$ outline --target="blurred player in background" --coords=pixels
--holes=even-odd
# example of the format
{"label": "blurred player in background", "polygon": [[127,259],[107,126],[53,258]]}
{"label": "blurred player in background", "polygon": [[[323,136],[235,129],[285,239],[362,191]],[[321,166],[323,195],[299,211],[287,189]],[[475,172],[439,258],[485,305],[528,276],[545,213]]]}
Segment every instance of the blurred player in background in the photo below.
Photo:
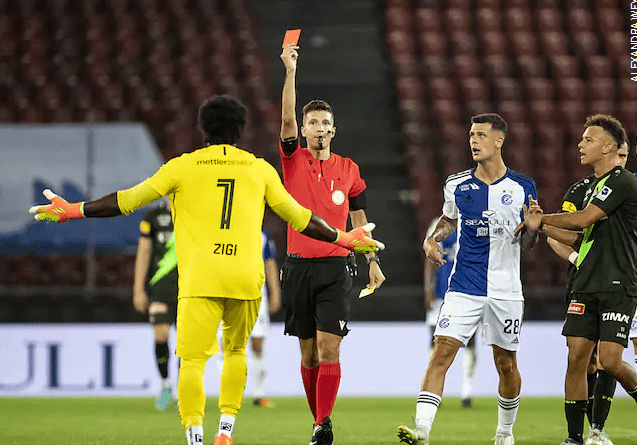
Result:
{"label": "blurred player in background", "polygon": [[[633,174],[617,164],[617,152],[626,140],[626,133],[620,122],[610,115],[593,115],[586,119],[582,139],[578,145],[581,163],[593,167],[596,179],[586,194],[583,210],[541,216],[542,232],[562,243],[579,249],[575,263],[577,270],[572,281],[572,289],[562,334],[567,338],[568,362],[565,380],[565,411],[569,435],[562,444],[581,444],[583,440],[584,419],[588,402],[586,374],[591,354],[597,344],[600,365],[613,376],[637,402],[637,373],[622,359],[623,349],[627,346],[631,320],[637,307],[637,180]],[[533,201],[529,211],[542,212],[539,204]]]}
{"label": "blurred player in background", "polygon": [[219,407],[221,414],[214,445],[232,445],[235,419],[240,409],[247,376],[246,345],[257,318],[261,296],[260,292],[264,279],[261,232],[266,203],[279,216],[305,235],[361,253],[374,251],[385,246],[365,236],[373,227],[373,223],[346,233],[332,227],[314,213],[298,204],[285,189],[275,169],[263,159],[234,146],[246,124],[246,108],[234,96],[220,95],[207,100],[200,106],[198,121],[206,146],[168,161],[150,178],[129,189],[116,192],[90,202],[69,203],[48,189],[43,192],[52,204],[31,207],[30,211],[39,220],[62,222],[72,219],[88,217],[109,217],[129,213],[169,194],[173,219],[179,271],[179,300],[177,312],[177,354],[181,359],[178,387],[179,412],[189,445],[203,445],[203,422],[205,403],[204,373],[206,361],[218,351],[217,328],[223,322],[224,365],[220,384]]}
{"label": "blurred player in background", "polygon": [[[425,374],[417,401],[414,429],[404,426],[398,428],[398,439],[412,445],[425,445],[429,443],[429,434],[441,400],[446,374],[461,346],[466,345],[482,322],[487,343],[492,346],[494,361],[499,376],[498,421],[495,438],[495,445],[514,445],[513,426],[518,412],[521,378],[517,366],[517,357],[524,306],[524,300],[520,275],[520,249],[535,245],[541,215],[528,215],[526,209],[530,197],[537,197],[536,187],[533,180],[506,167],[502,158],[502,148],[507,132],[507,124],[498,114],[488,113],[472,117],[469,138],[472,157],[477,164],[475,168],[449,176],[444,187],[443,213],[432,234],[424,240],[423,246],[427,259],[443,266],[446,262],[441,256],[444,252],[439,243],[458,229],[458,248],[435,333],[434,349]],[[519,222],[526,219],[529,227],[519,240],[515,236],[514,231]]]}
{"label": "blurred player in background", "polygon": [[[591,356],[587,371],[588,401],[586,414],[590,425],[589,435],[585,443],[587,445],[613,445],[603,429],[609,413],[616,386],[616,381],[612,375],[601,367],[597,354],[597,344]],[[585,200],[592,192],[591,188],[594,184],[595,176],[591,175],[572,185],[566,192],[562,205],[562,212],[573,212],[582,210],[585,206]],[[566,297],[566,302],[570,301],[571,287],[576,270],[575,265],[578,254],[572,247],[561,243],[555,239],[547,238],[547,243],[560,257],[569,262],[569,276]],[[628,157],[628,143],[621,145],[617,152],[617,165],[625,168]]]}
{"label": "blurred player in background", "polygon": [[[301,353],[301,375],[309,406],[315,421],[310,444],[332,445],[333,435],[330,417],[340,384],[341,370],[339,359],[340,342],[348,332],[349,302],[354,267],[347,264],[348,254],[347,250],[303,238],[288,226],[287,237],[287,257],[282,276],[282,295],[286,314],[285,333],[299,338]],[[307,141],[307,148],[302,148],[296,116],[296,92],[295,81],[299,46],[286,45],[280,56],[287,71],[282,94],[282,115],[280,151],[285,186],[299,203],[315,211],[321,212],[328,222],[338,228],[345,229],[349,215],[353,228],[366,225],[366,184],[360,176],[358,165],[351,160],[331,152],[331,141],[335,134],[334,118],[330,105],[321,100],[313,100],[303,108],[303,124],[300,131]],[[385,280],[376,255],[372,253],[365,255],[369,266],[369,288],[378,289]]]}
{"label": "blurred player in background", "polygon": [[[433,352],[434,334],[444,297],[447,290],[449,278],[454,264],[457,247],[457,229],[439,244],[445,253],[441,255],[445,263],[441,265],[425,260],[424,280],[426,317],[426,323],[430,326],[432,340],[429,355]],[[463,361],[463,374],[461,390],[461,405],[465,408],[473,408],[471,394],[472,384],[475,373],[477,357],[475,342],[476,334],[474,334],[468,342],[464,352]],[[432,234],[439,220],[437,217],[431,224],[427,232],[427,238]]]}
{"label": "blurred player in background", "polygon": [[133,303],[136,310],[143,313],[148,312],[149,319],[154,331],[156,363],[162,380],[160,393],[156,401],[156,408],[161,411],[165,410],[173,398],[172,385],[168,374],[170,353],[168,343],[170,326],[176,322],[176,310],[178,290],[178,277],[172,218],[170,212],[170,202],[166,200],[156,207],[146,212],[143,219],[140,223],[140,234],[135,265]]}

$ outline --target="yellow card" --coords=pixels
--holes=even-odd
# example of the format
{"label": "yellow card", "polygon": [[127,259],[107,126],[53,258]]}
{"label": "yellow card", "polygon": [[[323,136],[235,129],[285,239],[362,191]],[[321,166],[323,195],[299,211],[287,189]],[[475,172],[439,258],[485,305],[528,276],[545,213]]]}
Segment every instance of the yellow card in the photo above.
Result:
{"label": "yellow card", "polygon": [[370,295],[375,291],[375,287],[372,287],[368,288],[366,287],[362,289],[361,290],[358,297],[359,299]]}

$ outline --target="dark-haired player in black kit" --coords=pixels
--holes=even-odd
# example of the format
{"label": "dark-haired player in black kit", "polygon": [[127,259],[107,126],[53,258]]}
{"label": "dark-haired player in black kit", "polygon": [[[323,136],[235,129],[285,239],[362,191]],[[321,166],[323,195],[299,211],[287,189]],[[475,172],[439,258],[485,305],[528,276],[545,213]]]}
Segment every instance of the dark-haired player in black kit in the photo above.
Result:
{"label": "dark-haired player in black kit", "polygon": [[148,312],[149,322],[153,325],[155,344],[155,353],[158,369],[162,380],[160,393],[156,401],[156,408],[161,411],[165,410],[173,398],[171,382],[168,375],[169,351],[168,343],[170,326],[176,322],[176,310],[178,290],[178,276],[176,264],[176,254],[174,244],[173,225],[168,201],[164,201],[158,206],[146,212],[140,224],[140,234],[135,265],[135,274],[133,300],[134,306],[137,311],[144,313]]}
{"label": "dark-haired player in black kit", "polygon": [[[589,359],[597,343],[600,365],[611,374],[637,402],[637,373],[622,359],[623,349],[627,346],[630,325],[637,303],[637,179],[634,174],[617,165],[617,151],[626,141],[626,133],[620,122],[608,115],[594,115],[587,118],[582,139],[578,145],[582,164],[593,166],[595,173],[595,179],[583,210],[542,216],[541,231],[550,237],[579,250],[575,264],[577,269],[572,282],[572,291],[562,334],[567,337],[568,364],[565,382],[565,409],[569,436],[562,444],[582,444],[584,420],[588,400],[586,375]],[[528,212],[542,212],[539,203],[532,201]]]}
{"label": "dark-haired player in black kit", "polygon": [[[611,373],[602,368],[597,357],[597,345],[596,345],[590,359],[587,371],[588,401],[586,414],[590,425],[589,435],[584,445],[613,445],[611,441],[603,430],[607,418],[609,413],[616,386],[616,381]],[[569,187],[564,197],[561,210],[565,212],[573,212],[582,210],[585,206],[585,202],[592,192],[592,187],[595,182],[596,176],[592,175],[581,180]],[[566,296],[566,302],[570,301],[571,289],[576,270],[575,265],[579,253],[571,247],[561,243],[551,238],[547,238],[547,243],[560,257],[569,262],[568,281]],[[617,151],[617,165],[625,168],[628,157],[628,144],[624,143]]]}

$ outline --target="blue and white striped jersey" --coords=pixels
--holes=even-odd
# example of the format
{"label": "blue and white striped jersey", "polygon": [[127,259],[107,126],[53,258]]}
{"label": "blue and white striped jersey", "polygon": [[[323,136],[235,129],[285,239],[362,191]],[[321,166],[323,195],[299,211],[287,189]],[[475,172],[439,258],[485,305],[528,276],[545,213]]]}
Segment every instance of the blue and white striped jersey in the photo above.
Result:
{"label": "blue and white striped jersey", "polygon": [[449,218],[457,220],[458,240],[458,249],[455,262],[451,274],[448,291],[452,291],[504,300],[523,300],[522,287],[520,276],[520,249],[519,239],[514,238],[515,227],[522,221],[522,205],[529,205],[528,194],[537,199],[536,183],[526,176],[509,169],[504,176],[489,186],[475,177],[473,169],[449,176],[444,187],[443,214]]}

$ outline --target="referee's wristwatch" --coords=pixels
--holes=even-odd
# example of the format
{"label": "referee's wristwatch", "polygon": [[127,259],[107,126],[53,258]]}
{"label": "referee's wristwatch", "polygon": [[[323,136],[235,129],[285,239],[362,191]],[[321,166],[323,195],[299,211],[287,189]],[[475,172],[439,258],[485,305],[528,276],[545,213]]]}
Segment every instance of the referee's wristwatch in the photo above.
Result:
{"label": "referee's wristwatch", "polygon": [[368,265],[372,262],[376,261],[379,266],[380,264],[380,258],[376,255],[373,256],[369,258],[366,258],[366,261]]}

